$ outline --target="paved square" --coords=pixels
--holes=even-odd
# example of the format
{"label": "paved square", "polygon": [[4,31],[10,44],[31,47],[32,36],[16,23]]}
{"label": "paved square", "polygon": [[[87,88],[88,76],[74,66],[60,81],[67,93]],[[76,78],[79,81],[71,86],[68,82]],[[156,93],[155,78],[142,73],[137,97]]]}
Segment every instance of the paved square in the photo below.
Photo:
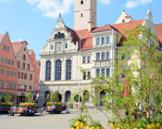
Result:
{"label": "paved square", "polygon": [[[75,110],[71,110],[70,114],[66,114],[66,112],[65,111],[60,114],[49,114],[45,112],[41,115],[42,114],[38,113],[34,116],[32,117],[26,116],[28,117],[22,116],[21,116],[18,114],[17,114],[14,116],[8,116],[5,114],[0,114],[0,129],[70,129],[68,120],[77,117],[79,115],[79,111]],[[94,113],[97,112],[93,109],[88,110],[93,117],[95,121],[96,120],[99,119],[102,124],[103,122],[103,126],[104,124],[105,129],[108,129],[108,127],[105,122],[106,118],[104,115],[98,112],[99,113]]]}

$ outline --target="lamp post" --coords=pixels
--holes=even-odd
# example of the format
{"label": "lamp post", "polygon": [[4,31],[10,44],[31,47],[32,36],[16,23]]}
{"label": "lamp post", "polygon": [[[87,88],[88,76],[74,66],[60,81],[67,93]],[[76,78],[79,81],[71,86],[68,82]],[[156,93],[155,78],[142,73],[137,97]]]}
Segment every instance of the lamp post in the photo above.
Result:
{"label": "lamp post", "polygon": [[[81,81],[80,78],[80,70],[79,72],[79,93],[78,97],[79,105],[79,110],[81,108],[80,105],[80,100],[81,102],[80,97],[80,86],[81,88],[80,81]],[[79,38],[80,45],[79,50],[80,48],[79,53],[80,57],[78,58],[80,59],[79,63],[79,67],[81,67],[81,58],[80,60],[81,56],[81,34],[80,36],[80,40]]]}

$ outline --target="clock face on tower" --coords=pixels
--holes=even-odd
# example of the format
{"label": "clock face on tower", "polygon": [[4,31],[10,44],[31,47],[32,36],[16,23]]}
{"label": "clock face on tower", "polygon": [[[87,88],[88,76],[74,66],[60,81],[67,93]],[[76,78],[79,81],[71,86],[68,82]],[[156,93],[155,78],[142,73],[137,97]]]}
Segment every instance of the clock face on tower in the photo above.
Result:
{"label": "clock face on tower", "polygon": [[56,46],[56,51],[61,51],[62,50],[62,46],[61,43],[57,43]]}

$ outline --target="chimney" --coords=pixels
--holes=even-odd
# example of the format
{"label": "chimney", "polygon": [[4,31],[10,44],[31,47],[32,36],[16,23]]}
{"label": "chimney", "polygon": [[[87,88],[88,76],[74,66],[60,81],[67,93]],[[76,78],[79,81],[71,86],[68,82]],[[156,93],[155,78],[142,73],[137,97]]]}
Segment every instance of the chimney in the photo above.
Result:
{"label": "chimney", "polygon": [[93,22],[89,21],[88,24],[88,30],[90,33],[92,29],[94,24]]}

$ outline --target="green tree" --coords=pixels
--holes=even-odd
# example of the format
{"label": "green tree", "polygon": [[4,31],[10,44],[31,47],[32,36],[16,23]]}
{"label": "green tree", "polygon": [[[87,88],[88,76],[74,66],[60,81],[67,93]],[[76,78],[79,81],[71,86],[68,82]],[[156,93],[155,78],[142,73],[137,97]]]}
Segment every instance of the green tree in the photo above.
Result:
{"label": "green tree", "polygon": [[[111,64],[114,68],[112,71],[112,76],[106,78],[101,75],[93,79],[93,86],[89,89],[93,89],[89,95],[91,97],[93,105],[106,116],[108,124],[115,123],[115,125],[123,128],[130,128],[134,127],[141,128],[145,128],[149,124],[153,122],[155,123],[162,123],[162,120],[159,119],[158,113],[161,107],[162,107],[162,103],[156,98],[162,97],[162,80],[161,82],[162,74],[162,54],[160,50],[159,52],[159,47],[158,40],[155,34],[150,32],[148,28],[141,25],[137,25],[130,29],[123,29],[124,33],[124,37],[118,35],[117,41],[123,39],[122,47],[118,48],[118,55],[116,55],[115,59]],[[106,94],[106,96],[101,100],[105,102],[105,108],[96,106],[101,102],[99,94],[103,89]],[[140,117],[141,114],[138,107],[137,103],[143,106],[144,110],[147,111],[148,116],[146,118],[143,114],[143,118]],[[150,102],[154,99],[155,113],[150,115]],[[124,84],[119,78],[123,75],[126,75],[125,82]],[[111,118],[106,114],[111,110],[113,118]],[[125,88],[127,92],[125,97],[123,97],[123,92]],[[122,56],[126,56],[123,60],[120,60]],[[123,114],[127,108],[127,115]],[[124,64],[128,64],[129,61],[129,66],[125,67]]]}
{"label": "green tree", "polygon": [[26,96],[26,101],[29,102],[29,103],[33,101],[33,95],[30,91]]}

